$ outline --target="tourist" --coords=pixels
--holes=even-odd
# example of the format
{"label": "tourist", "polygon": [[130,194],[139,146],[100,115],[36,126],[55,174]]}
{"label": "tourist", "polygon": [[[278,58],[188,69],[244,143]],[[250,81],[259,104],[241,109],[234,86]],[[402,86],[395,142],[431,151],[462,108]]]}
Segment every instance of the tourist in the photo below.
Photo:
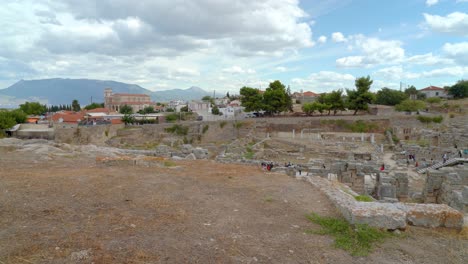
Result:
{"label": "tourist", "polygon": [[443,163],[445,164],[447,160],[447,153],[444,153],[443,156]]}
{"label": "tourist", "polygon": [[385,166],[383,163],[380,168],[380,171],[384,171],[385,170]]}
{"label": "tourist", "polygon": [[462,158],[463,156],[462,150],[460,150],[462,149],[458,150],[459,158]]}

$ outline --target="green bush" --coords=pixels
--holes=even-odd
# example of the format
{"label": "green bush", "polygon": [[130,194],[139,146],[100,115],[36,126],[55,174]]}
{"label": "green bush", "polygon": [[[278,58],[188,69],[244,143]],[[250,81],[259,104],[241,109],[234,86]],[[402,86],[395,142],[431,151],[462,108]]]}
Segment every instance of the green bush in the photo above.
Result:
{"label": "green bush", "polygon": [[372,202],[374,201],[370,196],[366,195],[359,195],[354,197],[356,201],[367,202]]}
{"label": "green bush", "polygon": [[369,254],[373,248],[373,244],[383,241],[384,237],[385,238],[391,235],[384,231],[362,224],[350,225],[346,220],[329,217],[322,217],[315,213],[312,213],[306,217],[312,222],[318,224],[323,228],[319,231],[307,231],[310,233],[325,235],[327,234],[335,237],[335,247],[343,249],[349,252],[354,256],[365,256]]}
{"label": "green bush", "polygon": [[165,116],[165,120],[168,122],[173,122],[179,120],[179,114],[173,113],[174,114],[169,114]]}
{"label": "green bush", "polygon": [[234,128],[239,129],[243,126],[243,122],[237,122],[233,123]]}
{"label": "green bush", "polygon": [[177,124],[175,124],[171,127],[165,128],[165,131],[171,133],[181,136],[184,135],[184,136],[188,134],[189,127],[184,126]]}
{"label": "green bush", "polygon": [[203,135],[204,134],[208,131],[209,127],[209,125],[205,125],[202,130]]}
{"label": "green bush", "polygon": [[437,123],[441,123],[443,121],[443,117],[441,116],[432,117],[428,116],[423,116],[419,115],[417,118],[420,122],[428,124],[432,122]]}
{"label": "green bush", "polygon": [[221,121],[219,124],[220,128],[224,128],[224,126],[228,123],[225,121]]}

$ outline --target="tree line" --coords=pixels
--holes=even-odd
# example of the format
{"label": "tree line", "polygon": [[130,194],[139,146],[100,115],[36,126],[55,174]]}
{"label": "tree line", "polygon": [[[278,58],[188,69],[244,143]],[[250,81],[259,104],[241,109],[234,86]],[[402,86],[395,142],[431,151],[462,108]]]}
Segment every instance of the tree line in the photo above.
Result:
{"label": "tree line", "polygon": [[[425,101],[425,94],[420,92],[413,86],[409,87],[403,91],[396,90],[384,87],[376,93],[370,92],[370,88],[373,82],[369,76],[356,79],[355,84],[356,90],[346,89],[346,94],[341,90],[334,90],[330,92],[320,94],[314,102],[306,103],[302,103],[302,109],[305,114],[312,115],[316,112],[336,115],[340,111],[347,109],[353,110],[355,115],[360,111],[366,111],[371,103],[384,105],[395,106],[397,111],[415,111],[426,108],[426,102],[431,104],[440,102],[441,98],[427,98]],[[268,115],[273,115],[281,112],[292,111],[292,104],[290,90],[285,87],[280,81],[275,81],[270,83],[268,88],[263,92],[258,89],[249,87],[242,87],[240,90],[241,102],[246,112],[255,112],[264,111]],[[455,85],[448,87],[444,87],[449,95],[456,99],[468,97],[468,81],[464,80],[460,80]]]}

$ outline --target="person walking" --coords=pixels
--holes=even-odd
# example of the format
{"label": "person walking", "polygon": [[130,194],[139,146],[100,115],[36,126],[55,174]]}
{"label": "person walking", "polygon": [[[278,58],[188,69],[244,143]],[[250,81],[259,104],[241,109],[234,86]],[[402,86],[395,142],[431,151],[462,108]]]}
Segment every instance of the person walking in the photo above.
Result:
{"label": "person walking", "polygon": [[443,163],[445,164],[447,160],[447,153],[444,153],[443,156]]}

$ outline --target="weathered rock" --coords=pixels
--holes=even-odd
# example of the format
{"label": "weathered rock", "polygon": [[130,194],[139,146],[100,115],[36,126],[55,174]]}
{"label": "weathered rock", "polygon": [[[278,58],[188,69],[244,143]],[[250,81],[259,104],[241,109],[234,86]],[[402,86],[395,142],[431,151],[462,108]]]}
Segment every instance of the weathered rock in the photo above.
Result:
{"label": "weathered rock", "polygon": [[197,147],[198,148],[193,149],[192,153],[195,155],[196,159],[206,159],[208,156],[208,150],[206,149],[201,148]]}
{"label": "weathered rock", "polygon": [[188,154],[192,153],[193,149],[193,146],[189,144],[185,144],[181,146],[181,152],[184,154]]}
{"label": "weathered rock", "polygon": [[385,204],[374,202],[357,202],[350,208],[351,214],[351,223],[367,224],[370,226],[394,230],[395,229],[404,229],[406,226],[406,213],[398,208],[392,204]]}
{"label": "weathered rock", "polygon": [[407,213],[407,221],[411,224],[416,226],[433,227],[440,227],[455,228],[460,229],[463,225],[463,214],[460,212],[444,204],[405,204],[405,209]]}
{"label": "weathered rock", "polygon": [[74,261],[83,261],[89,259],[91,256],[91,250],[87,249],[89,250],[83,250],[76,252],[72,252],[70,256],[71,260]]}
{"label": "weathered rock", "polygon": [[194,153],[192,153],[188,154],[185,158],[187,160],[196,160],[197,159]]}

